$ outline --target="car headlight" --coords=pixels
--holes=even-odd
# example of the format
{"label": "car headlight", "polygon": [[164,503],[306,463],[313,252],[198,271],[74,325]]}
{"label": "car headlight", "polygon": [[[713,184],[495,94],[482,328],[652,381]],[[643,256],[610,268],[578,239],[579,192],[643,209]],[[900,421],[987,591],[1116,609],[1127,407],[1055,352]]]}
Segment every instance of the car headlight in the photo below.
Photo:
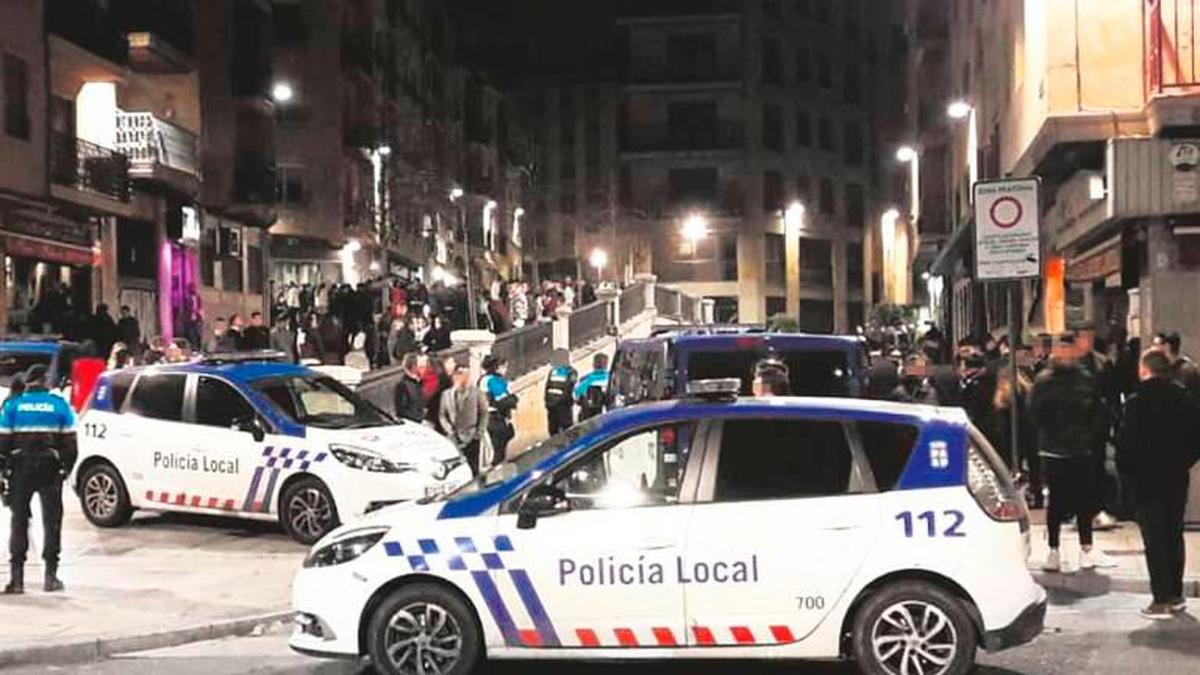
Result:
{"label": "car headlight", "polygon": [[452,472],[465,463],[465,458],[459,456],[448,460],[434,463],[431,472],[432,476],[437,480],[445,480]]}
{"label": "car headlight", "polygon": [[353,446],[333,444],[329,448],[334,457],[343,464],[352,468],[373,472],[388,473],[399,473],[415,471],[417,469],[413,465],[389,460],[378,453],[367,449]]}
{"label": "car headlight", "polygon": [[303,568],[325,567],[342,564],[353,560],[361,556],[379,541],[388,532],[388,528],[357,530],[350,532],[330,543],[315,549],[308,555],[303,564]]}

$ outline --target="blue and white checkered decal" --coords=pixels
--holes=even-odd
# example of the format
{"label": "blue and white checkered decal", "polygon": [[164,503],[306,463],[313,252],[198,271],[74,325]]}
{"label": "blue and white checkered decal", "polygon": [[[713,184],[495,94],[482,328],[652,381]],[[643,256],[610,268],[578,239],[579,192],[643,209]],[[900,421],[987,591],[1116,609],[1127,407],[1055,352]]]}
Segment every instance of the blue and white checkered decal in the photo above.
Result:
{"label": "blue and white checkered decal", "polygon": [[[441,540],[424,538],[403,542],[394,540],[383,543],[384,552],[390,557],[402,560],[413,573],[439,572],[449,575],[460,574],[469,575],[483,598],[507,645],[529,647],[559,647],[562,643],[528,574],[523,568],[510,536],[500,535],[486,538],[456,537]],[[535,628],[528,630],[519,629],[510,606],[515,606],[514,595]]]}

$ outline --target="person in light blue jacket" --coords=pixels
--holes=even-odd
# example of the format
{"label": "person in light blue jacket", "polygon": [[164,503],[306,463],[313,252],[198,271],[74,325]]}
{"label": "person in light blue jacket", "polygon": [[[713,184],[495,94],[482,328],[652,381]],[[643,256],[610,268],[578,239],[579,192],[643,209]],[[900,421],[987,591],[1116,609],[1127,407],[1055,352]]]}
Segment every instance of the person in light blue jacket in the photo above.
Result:
{"label": "person in light blue jacket", "polygon": [[507,362],[503,357],[490,356],[484,359],[483,366],[485,374],[481,384],[486,395],[489,413],[488,418],[488,431],[494,453],[491,465],[497,465],[505,461],[507,445],[515,436],[515,431],[511,421],[512,414],[519,402],[519,398],[509,391],[509,383],[506,378],[507,370]]}

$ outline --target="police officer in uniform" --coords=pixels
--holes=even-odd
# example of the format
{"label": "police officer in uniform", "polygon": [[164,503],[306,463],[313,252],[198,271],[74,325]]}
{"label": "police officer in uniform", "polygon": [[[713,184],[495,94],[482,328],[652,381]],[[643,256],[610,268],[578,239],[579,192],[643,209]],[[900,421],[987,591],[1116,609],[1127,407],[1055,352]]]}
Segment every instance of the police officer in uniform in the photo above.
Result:
{"label": "police officer in uniform", "polygon": [[606,403],[608,380],[609,380],[608,359],[607,354],[599,353],[593,357],[593,370],[578,381],[574,394],[580,405],[579,421],[581,421],[603,414]]}
{"label": "police officer in uniform", "polygon": [[35,492],[39,495],[43,520],[45,573],[44,590],[48,592],[62,591],[64,586],[56,576],[61,548],[62,500],[62,483],[71,471],[77,458],[75,415],[66,400],[48,391],[46,387],[47,368],[35,364],[26,372],[26,392],[7,401],[0,410],[0,468],[7,476],[10,487],[7,501],[12,512],[10,543],[11,577],[4,594],[20,594],[24,592],[24,566],[28,545],[28,531],[31,501]]}
{"label": "police officer in uniform", "polygon": [[569,354],[567,350],[560,349],[554,352],[554,364],[545,384],[544,399],[547,415],[549,435],[553,436],[574,425],[574,411],[573,392],[579,375],[569,362]]}

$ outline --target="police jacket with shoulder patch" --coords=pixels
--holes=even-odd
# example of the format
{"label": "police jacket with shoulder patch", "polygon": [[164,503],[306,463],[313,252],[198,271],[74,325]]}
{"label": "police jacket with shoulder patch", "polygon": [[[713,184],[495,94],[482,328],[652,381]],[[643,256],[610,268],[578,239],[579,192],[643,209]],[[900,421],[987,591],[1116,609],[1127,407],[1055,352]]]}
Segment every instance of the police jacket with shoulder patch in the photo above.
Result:
{"label": "police jacket with shoulder patch", "polygon": [[57,461],[61,471],[68,474],[74,466],[78,454],[75,429],[75,414],[66,400],[42,388],[31,388],[24,393],[7,401],[0,410],[0,463],[7,465],[22,459],[39,460],[49,458]]}

